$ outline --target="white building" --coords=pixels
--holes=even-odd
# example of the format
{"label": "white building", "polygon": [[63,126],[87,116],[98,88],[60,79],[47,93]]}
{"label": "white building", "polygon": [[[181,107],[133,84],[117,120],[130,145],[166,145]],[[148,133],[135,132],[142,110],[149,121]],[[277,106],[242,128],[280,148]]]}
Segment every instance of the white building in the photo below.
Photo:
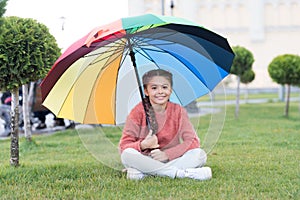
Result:
{"label": "white building", "polygon": [[186,18],[196,22],[228,39],[231,46],[239,45],[248,49],[253,53],[255,61],[253,66],[256,76],[255,80],[248,85],[252,88],[273,87],[279,86],[270,79],[267,69],[269,64],[274,57],[283,54],[296,54],[300,55],[300,0],[173,0],[174,6],[171,10],[171,0],[128,0],[130,16],[148,13],[152,13],[177,16]]}

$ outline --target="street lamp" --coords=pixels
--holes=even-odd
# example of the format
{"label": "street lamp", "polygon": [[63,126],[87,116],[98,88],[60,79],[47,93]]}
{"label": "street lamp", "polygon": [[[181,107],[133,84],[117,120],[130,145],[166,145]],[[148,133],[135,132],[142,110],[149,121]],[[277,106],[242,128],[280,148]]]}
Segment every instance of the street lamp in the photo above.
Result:
{"label": "street lamp", "polygon": [[174,2],[175,1],[171,0],[170,4],[171,12],[171,16],[173,16]]}
{"label": "street lamp", "polygon": [[165,8],[164,10],[165,1],[163,0],[161,0],[161,7],[162,15],[166,14],[164,12]]}
{"label": "street lamp", "polygon": [[61,26],[62,30],[63,31],[64,31],[65,21],[66,18],[63,16],[61,17],[60,18],[62,22]]}

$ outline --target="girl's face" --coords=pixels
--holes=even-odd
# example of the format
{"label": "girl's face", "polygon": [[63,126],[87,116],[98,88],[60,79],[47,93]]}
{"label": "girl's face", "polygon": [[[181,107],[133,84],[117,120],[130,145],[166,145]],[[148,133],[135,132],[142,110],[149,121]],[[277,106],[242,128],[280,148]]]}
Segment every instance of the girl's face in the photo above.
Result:
{"label": "girl's face", "polygon": [[150,101],[153,106],[156,105],[165,106],[167,103],[169,99],[172,92],[171,84],[169,80],[162,76],[155,76],[153,77],[152,77],[146,86],[145,90],[145,94],[148,96],[149,96]]}

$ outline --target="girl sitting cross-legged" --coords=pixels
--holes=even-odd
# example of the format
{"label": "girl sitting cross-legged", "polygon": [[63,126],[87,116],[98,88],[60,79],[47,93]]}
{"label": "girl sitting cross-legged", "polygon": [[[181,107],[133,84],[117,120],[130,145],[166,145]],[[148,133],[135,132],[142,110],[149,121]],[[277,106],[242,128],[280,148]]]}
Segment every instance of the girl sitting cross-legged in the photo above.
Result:
{"label": "girl sitting cross-legged", "polygon": [[[127,118],[119,144],[121,156],[121,160],[126,169],[128,179],[138,180],[150,175],[155,176],[164,176],[172,178],[190,178],[198,180],[207,180],[212,178],[212,170],[208,167],[204,167],[207,157],[205,151],[200,148],[200,141],[189,119],[186,111],[181,105],[170,102],[169,99],[172,92],[172,86],[173,82],[171,73],[161,69],[152,70],[144,74],[143,79],[144,93],[145,95],[144,104],[141,102],[133,108]],[[151,130],[148,129],[146,119],[146,113],[150,116],[149,119],[151,126]]]}

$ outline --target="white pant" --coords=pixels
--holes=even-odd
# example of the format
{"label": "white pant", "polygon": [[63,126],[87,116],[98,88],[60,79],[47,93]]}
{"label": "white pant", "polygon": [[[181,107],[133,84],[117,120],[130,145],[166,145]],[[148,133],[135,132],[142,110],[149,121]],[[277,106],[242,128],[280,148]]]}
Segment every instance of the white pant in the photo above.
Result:
{"label": "white pant", "polygon": [[165,163],[155,160],[149,156],[145,156],[136,150],[132,148],[127,148],[122,152],[121,156],[121,160],[123,164],[126,168],[133,168],[145,174],[161,176],[167,176],[173,178],[175,178],[177,170],[180,169],[185,170],[183,169],[201,167],[206,163],[207,157],[205,151],[199,148],[193,149],[188,151],[180,157],[169,162]]}

